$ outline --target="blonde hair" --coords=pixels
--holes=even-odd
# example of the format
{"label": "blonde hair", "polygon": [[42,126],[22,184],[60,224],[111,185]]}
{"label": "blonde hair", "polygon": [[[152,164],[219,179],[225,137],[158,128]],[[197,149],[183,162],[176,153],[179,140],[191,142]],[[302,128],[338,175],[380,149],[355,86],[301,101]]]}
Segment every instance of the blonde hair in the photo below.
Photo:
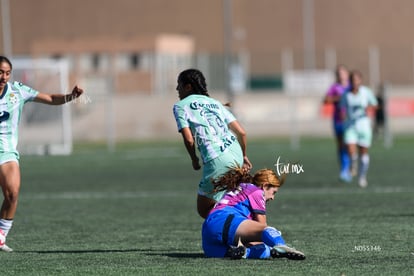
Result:
{"label": "blonde hair", "polygon": [[228,191],[232,191],[236,189],[241,183],[251,183],[261,188],[265,186],[272,186],[279,187],[283,185],[285,178],[284,174],[280,179],[273,170],[267,169],[263,169],[259,170],[252,176],[241,168],[239,167],[231,168],[231,169],[219,178],[212,181],[214,188],[214,192],[222,191],[224,190]]}
{"label": "blonde hair", "polygon": [[259,170],[254,174],[252,183],[262,188],[267,185],[274,186],[280,188],[283,184],[285,179],[285,175],[283,175],[280,179],[273,170],[267,169],[262,169],[260,170]]}

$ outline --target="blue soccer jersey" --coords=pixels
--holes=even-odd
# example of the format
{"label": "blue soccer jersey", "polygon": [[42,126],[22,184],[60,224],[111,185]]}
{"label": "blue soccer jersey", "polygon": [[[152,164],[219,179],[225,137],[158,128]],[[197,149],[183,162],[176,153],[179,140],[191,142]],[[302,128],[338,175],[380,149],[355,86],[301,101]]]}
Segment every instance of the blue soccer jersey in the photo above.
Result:
{"label": "blue soccer jersey", "polygon": [[227,249],[229,245],[234,245],[237,229],[243,221],[252,219],[254,214],[260,214],[265,215],[266,211],[266,203],[264,193],[262,189],[252,184],[246,183],[241,183],[238,189],[226,193],[221,200],[217,203],[204,222],[202,228],[202,246],[207,257],[224,257]]}

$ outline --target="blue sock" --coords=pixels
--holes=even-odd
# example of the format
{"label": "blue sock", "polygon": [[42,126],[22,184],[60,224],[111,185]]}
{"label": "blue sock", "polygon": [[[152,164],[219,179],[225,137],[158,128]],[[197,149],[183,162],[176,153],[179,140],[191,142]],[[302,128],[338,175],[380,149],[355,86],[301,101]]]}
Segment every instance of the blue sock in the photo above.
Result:
{"label": "blue sock", "polygon": [[262,235],[262,241],[267,245],[271,247],[273,247],[276,245],[285,245],[285,242],[281,235],[281,232],[276,229],[273,227],[267,227],[263,230]]}
{"label": "blue sock", "polygon": [[350,168],[350,163],[351,163],[349,155],[347,150],[345,146],[341,148],[340,153],[341,173],[342,172],[348,172]]}
{"label": "blue sock", "polygon": [[251,259],[266,259],[270,258],[270,247],[265,244],[259,244],[246,248],[246,258]]}

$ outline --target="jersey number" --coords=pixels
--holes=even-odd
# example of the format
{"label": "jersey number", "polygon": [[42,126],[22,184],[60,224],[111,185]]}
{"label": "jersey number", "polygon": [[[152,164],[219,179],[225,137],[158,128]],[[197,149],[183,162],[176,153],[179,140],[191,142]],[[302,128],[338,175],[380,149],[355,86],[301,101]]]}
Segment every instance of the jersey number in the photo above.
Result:
{"label": "jersey number", "polygon": [[8,120],[10,116],[9,112],[5,111],[1,111],[3,112],[0,112],[0,122],[2,122]]}

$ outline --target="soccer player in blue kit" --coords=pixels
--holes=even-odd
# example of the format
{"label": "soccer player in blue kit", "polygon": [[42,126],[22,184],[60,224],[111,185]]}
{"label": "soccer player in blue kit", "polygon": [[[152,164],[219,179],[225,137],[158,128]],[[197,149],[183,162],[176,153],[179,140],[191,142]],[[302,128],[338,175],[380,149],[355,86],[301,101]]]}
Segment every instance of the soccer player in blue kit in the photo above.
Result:
{"label": "soccer player in blue kit", "polygon": [[197,200],[197,209],[200,216],[206,218],[209,212],[216,202],[221,199],[224,192],[215,193],[213,189],[212,179],[216,179],[227,171],[230,167],[239,166],[248,171],[253,167],[246,154],[246,149],[247,143],[246,132],[231,112],[218,101],[210,97],[208,93],[206,81],[202,72],[196,69],[187,69],[180,73],[177,80],[177,90],[179,95],[180,101],[174,105],[173,110],[178,129],[183,138],[186,149],[191,159],[193,169],[198,170],[201,168],[200,161],[196,153],[196,147],[198,148],[203,164],[203,174],[199,184]]}
{"label": "soccer player in blue kit", "polygon": [[254,259],[264,259],[285,257],[289,259],[300,260],[305,259],[305,255],[301,252],[286,245],[280,231],[272,227],[267,225],[266,214],[266,203],[274,198],[280,187],[283,183],[283,179],[279,179],[273,171],[268,169],[263,169],[256,172],[253,177],[241,169],[237,168],[229,171],[220,178],[213,182],[217,190],[226,190],[226,193],[218,203],[214,207],[204,222],[202,229],[202,244],[204,252],[207,257],[214,257],[218,258],[229,257],[235,259],[243,258]]}
{"label": "soccer player in blue kit", "polygon": [[75,86],[70,94],[48,94],[37,91],[21,83],[17,82],[9,83],[12,71],[12,64],[7,57],[0,56],[0,184],[4,198],[0,212],[0,251],[9,252],[13,251],[6,243],[6,238],[12,226],[16,210],[20,186],[19,154],[17,150],[18,136],[18,125],[24,104],[31,101],[51,105],[61,105],[71,101],[79,97],[84,91],[80,88]]}
{"label": "soccer player in blue kit", "polygon": [[349,88],[349,73],[347,69],[344,65],[338,65],[335,72],[336,79],[334,84],[329,88],[324,98],[324,103],[328,103],[333,104],[334,109],[333,114],[333,125],[337,146],[337,154],[339,158],[340,168],[340,173],[339,177],[341,181],[350,182],[351,180],[351,176],[349,172],[350,166],[350,158],[348,152],[347,147],[343,140],[344,130],[344,120],[342,114],[341,115],[340,102],[341,97]]}
{"label": "soccer player in blue kit", "polygon": [[[368,150],[372,142],[372,126],[370,117],[368,115],[368,109],[377,107],[377,99],[371,90],[367,87],[362,85],[362,74],[356,70],[351,72],[350,77],[350,90],[343,94],[340,101],[340,105],[344,119],[345,119],[344,124],[345,128],[344,135],[344,140],[351,158],[351,169],[353,175],[358,173],[358,183],[360,187],[365,188],[368,184],[366,177],[370,161]],[[358,156],[359,158],[359,169],[357,173],[358,163]]]}

